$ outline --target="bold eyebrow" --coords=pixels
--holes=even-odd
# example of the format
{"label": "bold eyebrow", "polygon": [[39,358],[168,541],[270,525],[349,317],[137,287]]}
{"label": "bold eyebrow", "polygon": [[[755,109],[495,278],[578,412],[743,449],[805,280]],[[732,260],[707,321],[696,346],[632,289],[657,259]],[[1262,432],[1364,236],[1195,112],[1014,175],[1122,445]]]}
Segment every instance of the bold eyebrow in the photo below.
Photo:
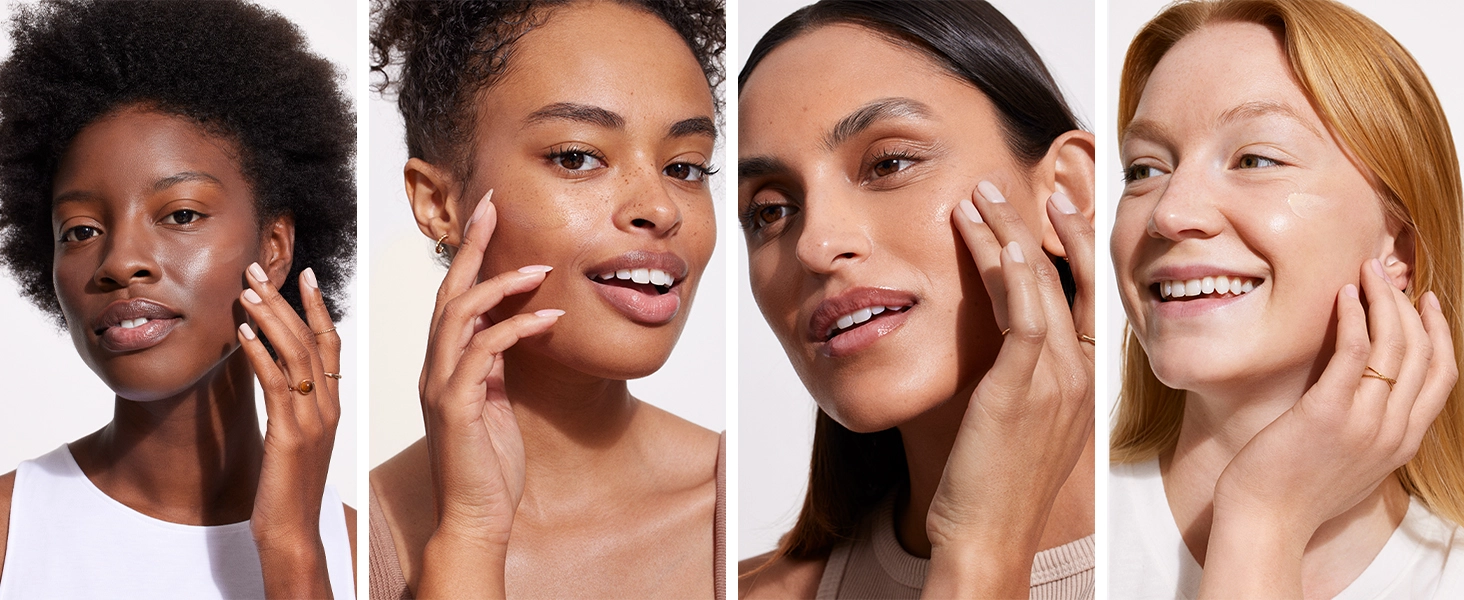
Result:
{"label": "bold eyebrow", "polygon": [[790,171],[786,164],[775,158],[764,156],[756,156],[745,159],[739,160],[737,169],[739,182],[762,177],[773,174],[784,173]]}
{"label": "bold eyebrow", "polygon": [[[222,182],[217,178],[207,173],[199,172],[185,171],[158,180],[153,183],[150,192],[155,193],[160,192],[178,184],[188,182],[199,182],[211,184],[222,188]],[[52,200],[53,207],[60,204],[92,198],[94,194],[90,191],[84,190],[74,190],[55,196]]]}
{"label": "bold eyebrow", "polygon": [[590,124],[611,129],[623,129],[625,125],[625,119],[615,112],[595,106],[573,103],[555,103],[543,107],[527,116],[524,121],[525,127],[552,120],[565,120]]}
{"label": "bold eyebrow", "polygon": [[1137,119],[1130,122],[1128,126],[1124,131],[1120,141],[1120,149],[1132,138],[1162,142],[1167,142],[1175,139],[1168,127],[1158,121],[1143,119]]}
{"label": "bold eyebrow", "polygon": [[1325,136],[1287,104],[1273,101],[1250,101],[1231,108],[1220,114],[1215,121],[1217,126],[1231,124],[1241,120],[1275,115],[1292,119],[1319,138],[1325,140]]}
{"label": "bold eyebrow", "polygon": [[717,130],[714,122],[710,117],[700,116],[679,121],[671,126],[668,131],[668,137],[673,138],[696,136],[702,136],[711,138],[715,140],[717,136]]}
{"label": "bold eyebrow", "polygon": [[825,137],[824,144],[828,149],[833,149],[881,120],[901,118],[929,118],[931,111],[927,105],[909,98],[883,98],[872,101],[857,109],[839,121]]}

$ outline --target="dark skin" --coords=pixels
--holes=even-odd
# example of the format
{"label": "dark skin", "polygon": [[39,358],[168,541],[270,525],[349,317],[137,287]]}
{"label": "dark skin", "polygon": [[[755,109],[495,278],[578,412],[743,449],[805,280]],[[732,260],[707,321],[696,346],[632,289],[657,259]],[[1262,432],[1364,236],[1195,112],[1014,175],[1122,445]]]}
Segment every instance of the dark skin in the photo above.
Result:
{"label": "dark skin", "polygon": [[[145,515],[168,522],[199,526],[251,521],[269,597],[330,597],[330,587],[319,532],[319,508],[339,411],[334,381],[320,373],[339,371],[339,337],[309,333],[331,328],[321,295],[307,274],[301,276],[308,326],[277,293],[291,266],[294,228],[288,216],[258,224],[250,185],[239,170],[235,147],[186,119],[129,105],[100,118],[80,132],[62,159],[53,184],[53,231],[58,241],[54,271],[57,292],[72,338],[83,360],[117,393],[112,423],[70,444],[72,454],[87,477],[108,496]],[[162,332],[139,344],[123,335],[110,308],[142,298],[164,308],[132,331]],[[0,478],[0,565],[3,559],[14,474]],[[252,384],[257,374],[266,393],[267,435],[261,437]],[[314,394],[296,394],[285,387],[305,377],[317,382]],[[272,361],[256,336],[260,330],[273,340],[281,360]],[[355,510],[342,506],[354,551]]]}
{"label": "dark skin", "polygon": [[[478,114],[494,116],[476,123],[474,176],[463,182],[441,167],[413,158],[404,170],[408,196],[423,234],[454,248],[453,263],[439,290],[420,388],[427,436],[371,471],[374,498],[385,514],[408,586],[417,597],[488,598],[511,596],[646,598],[709,598],[713,593],[716,434],[630,396],[625,379],[644,377],[664,365],[686,321],[696,284],[712,253],[716,224],[704,165],[712,155],[715,128],[711,93],[691,52],[670,28],[654,16],[613,3],[581,3],[561,8],[516,43],[513,69],[478,98]],[[608,258],[635,251],[670,253],[686,261],[679,312],[661,324],[636,323],[599,296],[587,275]],[[590,110],[547,112],[568,102]],[[583,119],[585,113],[615,116],[610,119]]]}

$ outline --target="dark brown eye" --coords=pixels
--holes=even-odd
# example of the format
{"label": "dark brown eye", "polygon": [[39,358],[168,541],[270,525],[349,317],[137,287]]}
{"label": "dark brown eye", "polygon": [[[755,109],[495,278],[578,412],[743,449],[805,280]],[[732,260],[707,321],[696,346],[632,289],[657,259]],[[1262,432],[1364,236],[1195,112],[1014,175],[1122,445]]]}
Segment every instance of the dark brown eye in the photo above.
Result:
{"label": "dark brown eye", "polygon": [[884,177],[898,172],[907,168],[913,164],[913,160],[901,158],[889,158],[876,163],[873,168],[873,174],[877,177]]}
{"label": "dark brown eye", "polygon": [[795,213],[797,209],[791,206],[785,205],[774,205],[767,206],[758,211],[758,225],[763,226],[770,225]]}
{"label": "dark brown eye", "polygon": [[587,152],[579,151],[566,151],[550,155],[550,161],[569,171],[587,171],[605,166],[602,160]]}
{"label": "dark brown eye", "polygon": [[170,224],[184,225],[195,222],[202,218],[202,214],[196,211],[187,209],[183,209],[174,212],[168,215],[164,218],[164,222]]}
{"label": "dark brown eye", "polygon": [[99,230],[93,227],[87,226],[77,226],[69,229],[62,233],[61,242],[79,242],[96,236],[100,234]]}

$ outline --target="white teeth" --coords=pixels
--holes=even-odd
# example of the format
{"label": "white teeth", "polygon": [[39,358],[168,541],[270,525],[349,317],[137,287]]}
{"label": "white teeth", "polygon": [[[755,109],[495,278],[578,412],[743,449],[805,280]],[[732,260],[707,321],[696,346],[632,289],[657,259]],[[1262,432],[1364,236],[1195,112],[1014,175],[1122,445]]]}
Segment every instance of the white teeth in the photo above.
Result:
{"label": "white teeth", "polygon": [[138,327],[147,323],[150,320],[146,318],[136,318],[138,319],[124,320],[118,325],[124,329],[130,329]]}
{"label": "white teeth", "polygon": [[643,268],[632,269],[631,280],[636,283],[645,284],[650,282],[650,276],[649,269]]}
{"label": "white teeth", "polygon": [[624,269],[599,274],[598,278],[602,280],[626,280],[643,284],[647,283],[658,286],[672,286],[676,280],[668,273],[659,269],[643,268],[635,269]]}
{"label": "white teeth", "polygon": [[632,269],[621,269],[616,272],[616,278],[622,280],[630,280],[632,277]]}
{"label": "white teeth", "polygon": [[1227,294],[1238,295],[1251,292],[1260,281],[1255,279],[1233,276],[1225,276],[1221,275],[1180,281],[1176,280],[1160,281],[1158,285],[1161,297],[1165,299],[1173,299],[1213,294],[1222,296]]}
{"label": "white teeth", "polygon": [[836,322],[836,329],[845,329],[851,327],[854,323],[854,319],[853,315],[846,315],[839,318]]}
{"label": "white teeth", "polygon": [[882,306],[871,307],[870,311],[871,315],[877,315],[885,311],[887,309]]}
{"label": "white teeth", "polygon": [[614,270],[610,272],[604,273],[599,276],[602,280],[608,280],[615,279],[617,274]]}
{"label": "white teeth", "polygon": [[875,306],[857,310],[852,313],[843,316],[838,319],[833,327],[826,333],[825,338],[830,337],[835,333],[839,331],[870,320],[871,318],[884,312],[896,312],[900,311],[902,307],[887,306]]}
{"label": "white teeth", "polygon": [[869,309],[860,309],[853,314],[853,319],[854,323],[862,323],[868,321],[872,316],[872,311]]}

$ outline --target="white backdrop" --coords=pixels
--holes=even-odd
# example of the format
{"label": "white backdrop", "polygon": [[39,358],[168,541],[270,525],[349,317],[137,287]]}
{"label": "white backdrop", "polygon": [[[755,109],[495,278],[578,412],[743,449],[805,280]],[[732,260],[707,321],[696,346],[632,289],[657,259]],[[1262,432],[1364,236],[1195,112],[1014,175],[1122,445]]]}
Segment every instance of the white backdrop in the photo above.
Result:
{"label": "white backdrop", "polygon": [[[779,537],[792,526],[802,502],[808,475],[815,407],[758,310],[748,284],[745,243],[734,225],[726,236],[737,239],[739,360],[737,531],[736,553],[739,560],[773,550]],[[1017,0],[995,0],[991,1],[1023,32],[1055,77],[1081,122],[1090,127],[1094,118],[1094,2],[1082,0],[1040,3]],[[779,20],[807,2],[792,3],[774,0],[741,0],[738,24],[738,70],[762,34]],[[735,83],[736,69],[728,73]]]}
{"label": "white backdrop", "polygon": [[[413,219],[404,192],[402,168],[407,159],[403,124],[393,97],[387,100],[372,92],[369,102],[370,219],[371,393],[370,463],[373,467],[424,435],[417,388],[435,294],[446,271],[433,260],[434,241],[423,236]],[[633,395],[716,432],[724,429],[726,421],[726,259],[727,229],[722,225],[717,246],[704,275],[687,325],[666,366],[650,376],[629,383]],[[734,171],[729,168],[712,177],[712,193],[717,214],[723,213],[726,178]],[[719,138],[712,163],[719,170],[724,164],[724,138]]]}
{"label": "white backdrop", "polygon": [[[1456,148],[1464,148],[1464,71],[1458,66],[1462,51],[1457,25],[1464,21],[1464,3],[1429,0],[1342,0],[1383,27],[1412,54],[1428,77],[1452,126]],[[1107,106],[1116,111],[1118,95],[1118,82],[1128,43],[1143,25],[1168,4],[1168,0],[1110,0],[1107,57]],[[1107,311],[1100,316],[1103,348],[1114,356],[1103,375],[1107,381],[1110,412],[1119,388],[1121,337],[1126,319],[1114,283],[1103,286]],[[1109,135],[1098,143],[1110,152],[1102,169],[1112,174],[1106,188],[1100,189],[1104,210],[1100,211],[1099,241],[1105,241],[1112,226],[1112,216],[1123,187],[1114,129],[1116,116],[1114,112],[1104,116],[1107,121],[1101,125]],[[1115,282],[1110,261],[1102,261],[1107,270],[1100,271],[1101,281]],[[1456,336],[1462,331],[1459,324],[1454,324]]]}
{"label": "white backdrop", "polygon": [[[81,361],[68,336],[37,308],[20,299],[15,281],[0,269],[0,313],[6,316],[0,327],[0,473],[9,472],[22,460],[38,456],[94,431],[111,420],[115,395]],[[272,8],[302,28],[313,51],[334,63],[341,77],[339,84],[353,99],[356,79],[355,3],[348,0],[301,2],[286,0],[262,0],[257,3]],[[342,413],[328,479],[348,505],[357,506],[356,472],[357,422],[356,397],[361,374],[356,368],[356,337],[355,292],[353,284],[348,295],[347,316],[337,327],[343,342],[341,399]],[[11,46],[8,26],[11,8],[8,2],[0,10],[5,26],[0,56],[9,56]],[[262,427],[266,419],[262,395],[256,383],[256,399]]]}

